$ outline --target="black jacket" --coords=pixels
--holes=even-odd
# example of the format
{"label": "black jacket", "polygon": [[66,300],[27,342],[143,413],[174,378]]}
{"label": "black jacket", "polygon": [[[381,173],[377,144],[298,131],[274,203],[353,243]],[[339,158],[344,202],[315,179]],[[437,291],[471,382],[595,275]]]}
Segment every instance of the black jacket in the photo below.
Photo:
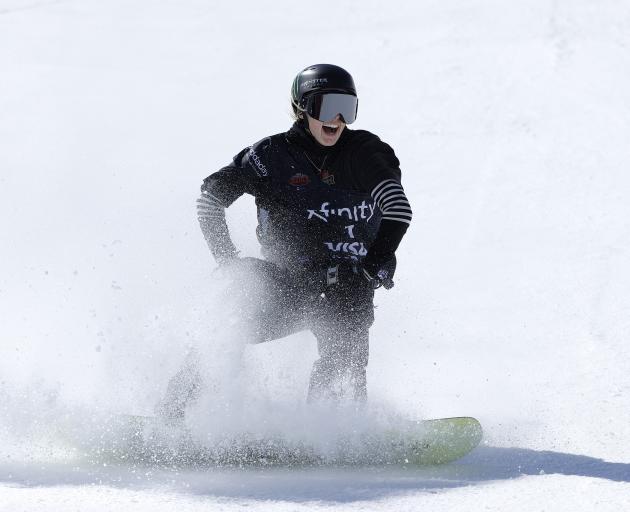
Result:
{"label": "black jacket", "polygon": [[377,266],[392,257],[411,220],[411,210],[400,181],[399,162],[391,147],[370,132],[345,128],[336,144],[330,148],[322,146],[297,122],[288,132],[268,137],[236,154],[232,163],[205,179],[202,186],[202,196],[198,201],[199,219],[206,239],[214,255],[220,262],[235,256],[236,250],[230,239],[223,210],[245,193],[255,196],[258,213],[257,233],[265,258],[283,267],[325,266],[334,261],[344,260]]}

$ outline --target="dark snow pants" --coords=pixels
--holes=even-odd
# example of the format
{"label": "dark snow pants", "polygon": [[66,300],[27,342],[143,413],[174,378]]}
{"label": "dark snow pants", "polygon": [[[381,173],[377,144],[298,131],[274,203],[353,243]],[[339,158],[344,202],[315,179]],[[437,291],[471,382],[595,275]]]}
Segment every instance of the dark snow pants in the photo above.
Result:
{"label": "dark snow pants", "polygon": [[[253,258],[245,258],[238,263],[242,267],[234,270],[246,279],[236,278],[236,291],[240,305],[244,329],[250,343],[259,343],[281,338],[298,331],[309,330],[316,336],[319,355],[313,366],[308,393],[308,401],[324,398],[334,398],[341,392],[349,391],[354,399],[361,401],[367,399],[366,380],[366,370],[369,354],[369,329],[374,320],[373,289],[364,277],[348,265],[341,264],[337,267],[311,269],[303,272],[291,272],[266,261]],[[341,390],[342,383],[349,389]]]}

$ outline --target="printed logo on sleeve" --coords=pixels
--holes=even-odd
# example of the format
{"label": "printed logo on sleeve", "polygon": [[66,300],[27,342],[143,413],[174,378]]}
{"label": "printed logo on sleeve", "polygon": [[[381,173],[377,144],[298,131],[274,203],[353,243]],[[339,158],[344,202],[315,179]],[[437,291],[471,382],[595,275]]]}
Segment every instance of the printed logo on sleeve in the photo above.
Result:
{"label": "printed logo on sleeve", "polygon": [[253,147],[251,147],[248,153],[248,160],[254,164],[254,169],[259,176],[267,177],[269,175],[268,171],[262,161],[258,155],[255,151]]}

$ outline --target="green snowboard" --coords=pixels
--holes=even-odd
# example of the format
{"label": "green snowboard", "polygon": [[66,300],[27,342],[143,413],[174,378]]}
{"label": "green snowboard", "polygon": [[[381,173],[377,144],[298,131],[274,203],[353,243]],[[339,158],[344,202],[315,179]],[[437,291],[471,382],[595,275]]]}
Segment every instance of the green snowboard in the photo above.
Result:
{"label": "green snowboard", "polygon": [[380,466],[384,465],[413,466],[425,466],[449,463],[466,455],[480,443],[483,434],[481,425],[476,419],[469,417],[455,417],[404,423],[400,427],[374,428],[359,432],[338,433],[334,438],[317,442],[292,439],[282,435],[264,436],[244,433],[213,437],[211,442],[200,443],[186,427],[164,424],[154,417],[140,416],[119,416],[114,418],[108,429],[115,434],[116,442],[112,449],[100,451],[111,460],[171,466],[195,467],[296,466]]}
{"label": "green snowboard", "polygon": [[415,427],[401,435],[394,432],[394,438],[401,437],[404,441],[399,452],[392,448],[392,454],[400,460],[404,457],[408,459],[407,463],[415,465],[431,465],[442,464],[454,461],[471,452],[481,442],[483,431],[479,421],[471,417],[455,417],[421,421],[416,423]]}

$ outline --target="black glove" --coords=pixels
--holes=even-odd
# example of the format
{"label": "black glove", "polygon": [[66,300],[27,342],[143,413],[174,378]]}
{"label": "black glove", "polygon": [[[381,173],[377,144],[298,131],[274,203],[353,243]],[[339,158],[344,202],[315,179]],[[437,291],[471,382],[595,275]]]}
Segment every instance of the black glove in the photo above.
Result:
{"label": "black glove", "polygon": [[378,288],[382,285],[386,289],[391,289],[394,285],[393,278],[396,267],[396,258],[394,254],[385,259],[371,258],[369,253],[363,264],[363,275],[370,283],[374,289]]}

